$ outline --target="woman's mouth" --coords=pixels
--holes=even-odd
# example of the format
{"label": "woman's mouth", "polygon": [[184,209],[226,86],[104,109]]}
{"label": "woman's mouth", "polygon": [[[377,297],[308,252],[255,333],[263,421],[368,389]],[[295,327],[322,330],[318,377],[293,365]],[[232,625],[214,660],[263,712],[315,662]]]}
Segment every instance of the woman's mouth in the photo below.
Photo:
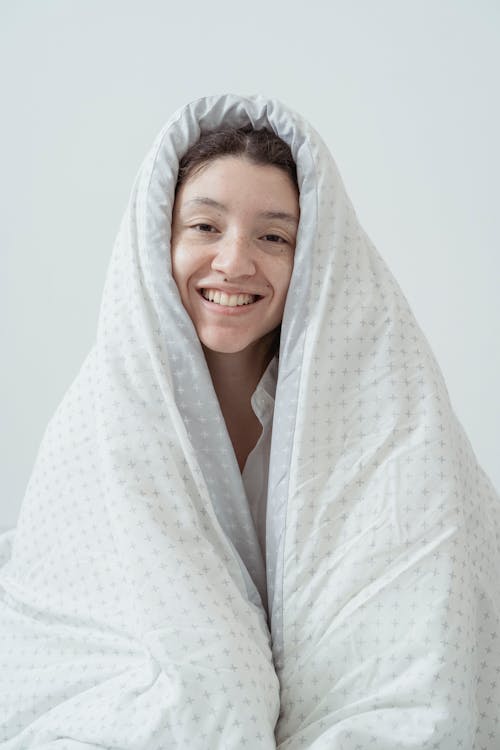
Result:
{"label": "woman's mouth", "polygon": [[250,305],[261,299],[261,296],[247,293],[231,294],[208,288],[203,290],[203,289],[198,290],[201,296],[206,300],[220,306],[227,307],[238,307]]}

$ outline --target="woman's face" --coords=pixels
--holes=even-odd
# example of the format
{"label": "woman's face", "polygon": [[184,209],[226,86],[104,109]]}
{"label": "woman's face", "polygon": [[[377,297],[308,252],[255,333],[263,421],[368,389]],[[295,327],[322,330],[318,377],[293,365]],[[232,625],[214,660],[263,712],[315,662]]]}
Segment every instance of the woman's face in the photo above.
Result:
{"label": "woman's face", "polygon": [[285,301],[292,271],[299,214],[299,198],[297,190],[289,176],[280,168],[270,165],[256,165],[243,157],[223,156],[210,162],[180,186],[174,203],[172,223],[172,270],[183,304],[195,326],[199,339],[204,346],[216,352],[233,353],[241,351],[261,340],[281,323]]}

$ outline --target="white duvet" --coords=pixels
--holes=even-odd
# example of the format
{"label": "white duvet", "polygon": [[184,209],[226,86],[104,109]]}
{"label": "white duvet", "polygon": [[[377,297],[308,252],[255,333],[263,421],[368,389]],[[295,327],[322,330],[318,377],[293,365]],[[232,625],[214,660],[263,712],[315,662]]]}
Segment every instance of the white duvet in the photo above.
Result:
{"label": "white duvet", "polygon": [[[309,124],[278,101],[256,96],[221,95],[200,99],[179,110],[164,127],[139,170],[116,241],[105,286],[95,343],[46,429],[15,529],[0,537],[0,743],[1,750],[111,748],[118,750],[214,749],[281,750],[499,750],[500,746],[500,503],[453,412],[440,370],[395,280],[359,224],[329,151]],[[234,454],[195,330],[181,302],[170,272],[170,219],[179,158],[201,133],[225,123],[239,125],[249,122],[274,129],[290,146],[297,162],[301,213],[294,268],[283,321],[270,462],[267,515],[267,560],[263,560]],[[260,599],[267,580],[270,623]]]}

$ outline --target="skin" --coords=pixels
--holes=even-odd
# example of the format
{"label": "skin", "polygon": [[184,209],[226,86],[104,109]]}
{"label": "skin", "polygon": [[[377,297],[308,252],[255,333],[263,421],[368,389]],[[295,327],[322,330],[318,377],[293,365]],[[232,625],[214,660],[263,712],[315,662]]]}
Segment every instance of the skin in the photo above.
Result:
{"label": "skin", "polygon": [[[280,168],[270,165],[257,165],[242,156],[223,156],[209,162],[187,179],[178,190],[172,215],[172,270],[183,304],[197,331],[241,471],[249,453],[256,444],[262,428],[251,407],[250,399],[273,354],[273,345],[282,317],[292,271],[299,216],[299,194],[290,177]],[[237,308],[228,308],[203,299],[200,288],[215,289],[229,293],[251,293],[261,297],[256,303]],[[269,211],[287,214],[289,218],[262,216]]]}

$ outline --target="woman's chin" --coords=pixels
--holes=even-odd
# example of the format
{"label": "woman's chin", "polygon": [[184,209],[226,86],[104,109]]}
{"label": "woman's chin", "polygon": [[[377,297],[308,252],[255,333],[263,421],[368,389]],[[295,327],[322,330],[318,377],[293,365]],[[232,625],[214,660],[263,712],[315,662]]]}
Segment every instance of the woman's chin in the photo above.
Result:
{"label": "woman's chin", "polygon": [[215,341],[208,339],[200,339],[201,342],[204,349],[219,354],[237,354],[247,350],[248,347],[257,342],[240,342],[227,340],[221,341]]}
{"label": "woman's chin", "polygon": [[247,354],[251,352],[256,354],[261,350],[266,352],[271,349],[274,351],[279,345],[280,326],[270,331],[266,332],[261,336],[256,338],[249,336],[238,336],[229,334],[225,335],[215,335],[205,334],[198,332],[199,338],[203,348],[212,352],[220,354],[235,354],[246,352]]}

